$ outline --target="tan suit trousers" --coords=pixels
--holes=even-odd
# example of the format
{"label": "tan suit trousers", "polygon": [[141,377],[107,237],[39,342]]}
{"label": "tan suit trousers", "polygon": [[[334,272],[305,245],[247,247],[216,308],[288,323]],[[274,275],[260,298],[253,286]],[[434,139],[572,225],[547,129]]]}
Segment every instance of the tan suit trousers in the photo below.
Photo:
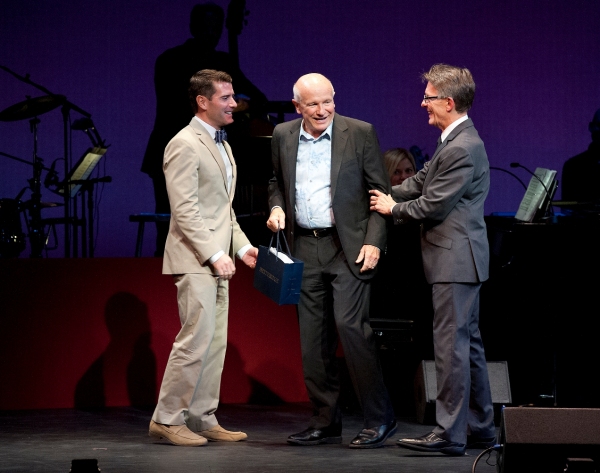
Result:
{"label": "tan suit trousers", "polygon": [[211,428],[219,424],[214,414],[218,406],[221,379],[227,342],[228,306],[228,282],[207,274],[193,273],[173,276],[176,287],[181,328],[174,342],[165,371],[153,420],[158,423],[172,425],[186,424],[192,431],[199,431]]}

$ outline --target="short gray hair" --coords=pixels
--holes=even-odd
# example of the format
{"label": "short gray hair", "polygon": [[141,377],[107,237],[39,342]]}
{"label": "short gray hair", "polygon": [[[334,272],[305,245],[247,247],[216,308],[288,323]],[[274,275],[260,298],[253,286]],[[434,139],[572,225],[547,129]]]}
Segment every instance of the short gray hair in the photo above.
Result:
{"label": "short gray hair", "polygon": [[475,92],[475,84],[471,73],[468,69],[452,66],[445,64],[436,64],[431,67],[429,71],[422,74],[421,77],[424,82],[430,82],[437,90],[440,95],[444,97],[450,97],[454,100],[457,112],[461,113],[469,110],[473,103]]}

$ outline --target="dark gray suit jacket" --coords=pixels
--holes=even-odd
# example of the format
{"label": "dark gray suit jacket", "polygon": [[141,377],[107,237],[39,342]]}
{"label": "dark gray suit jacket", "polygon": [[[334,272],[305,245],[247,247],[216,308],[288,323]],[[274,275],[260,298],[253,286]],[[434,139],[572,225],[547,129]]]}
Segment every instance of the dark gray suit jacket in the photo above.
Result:
{"label": "dark gray suit jacket", "polygon": [[[354,264],[362,246],[368,244],[384,250],[386,239],[386,229],[385,220],[379,213],[369,211],[369,189],[376,189],[387,194],[390,190],[389,178],[384,167],[377,136],[372,124],[342,116],[336,113],[333,122],[332,136],[331,189],[333,213],[337,229],[345,255],[354,274],[361,279],[369,279],[374,275],[373,270],[363,274],[359,272],[361,265]],[[272,158],[274,175],[269,184],[269,207],[280,206],[286,214],[286,232],[292,251],[296,221],[295,213],[296,167],[300,129],[302,118],[276,125],[272,138]]]}
{"label": "dark gray suit jacket", "polygon": [[489,164],[484,145],[470,118],[456,127],[436,150],[431,160],[414,176],[406,180],[401,185],[392,187],[392,197],[399,203],[393,207],[393,223],[400,224],[416,219],[422,221],[421,244],[425,275],[429,283],[476,283],[485,281],[489,275],[489,247],[484,216],[484,202],[490,187]]}

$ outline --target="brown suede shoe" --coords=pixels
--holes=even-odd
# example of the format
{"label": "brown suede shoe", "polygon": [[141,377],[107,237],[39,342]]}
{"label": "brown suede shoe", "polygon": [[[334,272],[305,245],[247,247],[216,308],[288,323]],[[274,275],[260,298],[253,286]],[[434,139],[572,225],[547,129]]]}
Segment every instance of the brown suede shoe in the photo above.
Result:
{"label": "brown suede shoe", "polygon": [[185,425],[171,425],[159,424],[151,420],[149,428],[149,436],[156,439],[160,439],[164,438],[175,445],[182,446],[201,446],[207,444],[207,439],[193,432]]}
{"label": "brown suede shoe", "polygon": [[238,432],[229,431],[223,428],[219,425],[206,430],[200,431],[199,434],[205,437],[210,441],[216,441],[235,442],[244,440],[248,437],[246,433],[237,431]]}

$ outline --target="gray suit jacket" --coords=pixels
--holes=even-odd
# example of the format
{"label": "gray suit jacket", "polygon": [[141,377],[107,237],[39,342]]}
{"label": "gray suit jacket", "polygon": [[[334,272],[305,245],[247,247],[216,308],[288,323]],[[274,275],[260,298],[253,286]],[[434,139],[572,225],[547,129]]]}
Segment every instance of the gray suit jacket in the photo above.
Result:
{"label": "gray suit jacket", "polygon": [[[374,272],[359,273],[361,265],[354,264],[362,246],[368,244],[384,250],[386,239],[386,230],[385,219],[377,213],[369,210],[369,190],[373,188],[389,194],[390,187],[389,179],[385,170],[376,133],[372,125],[362,121],[342,116],[336,113],[333,121],[331,163],[331,191],[333,212],[336,226],[345,255],[354,274],[361,279],[370,279]],[[293,247],[295,224],[296,165],[300,130],[302,118],[276,125],[272,138],[272,156],[274,176],[269,183],[269,207],[280,206],[286,214],[286,229],[289,245]]]}
{"label": "gray suit jacket", "polygon": [[394,223],[400,224],[413,220],[422,220],[421,245],[425,275],[429,283],[476,283],[485,281],[489,276],[489,247],[484,216],[484,202],[490,187],[489,164],[484,145],[470,118],[453,130],[443,144],[439,145],[430,161],[414,176],[406,180],[401,185],[392,187],[392,196],[398,203],[393,209]]}
{"label": "gray suit jacket", "polygon": [[171,210],[170,228],[166,243],[163,264],[163,274],[212,273],[207,260],[221,249],[233,259],[236,252],[250,242],[238,225],[232,206],[237,174],[236,166],[229,144],[223,143],[233,167],[233,178],[230,192],[227,191],[226,169],[221,155],[209,132],[193,117],[190,124],[184,128],[170,141],[165,150],[163,169],[165,175]]}

